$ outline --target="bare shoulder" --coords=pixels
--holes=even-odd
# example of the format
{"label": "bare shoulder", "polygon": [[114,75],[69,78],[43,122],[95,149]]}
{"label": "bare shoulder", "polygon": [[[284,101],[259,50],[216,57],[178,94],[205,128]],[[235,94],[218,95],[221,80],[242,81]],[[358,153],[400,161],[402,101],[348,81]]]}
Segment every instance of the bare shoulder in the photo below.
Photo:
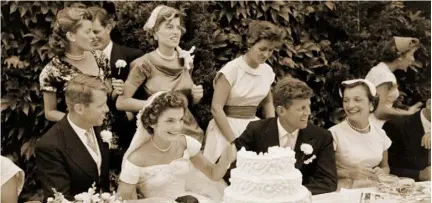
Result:
{"label": "bare shoulder", "polygon": [[130,162],[135,165],[139,167],[145,167],[151,165],[149,164],[152,156],[151,155],[151,151],[148,146],[148,143],[146,143],[136,150],[129,155],[128,160]]}

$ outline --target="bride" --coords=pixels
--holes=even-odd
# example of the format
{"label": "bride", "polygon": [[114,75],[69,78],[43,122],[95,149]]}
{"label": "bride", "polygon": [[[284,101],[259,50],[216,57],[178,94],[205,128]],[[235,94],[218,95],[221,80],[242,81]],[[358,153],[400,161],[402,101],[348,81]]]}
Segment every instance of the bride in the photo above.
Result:
{"label": "bride", "polygon": [[[197,199],[200,203],[213,203],[220,202],[220,199],[212,199],[203,195],[194,193],[187,190],[187,182],[190,179],[200,178],[200,173],[196,170],[196,176],[189,175],[197,169],[210,179],[215,181],[221,180],[226,172],[229,165],[235,160],[236,152],[234,145],[227,145],[223,155],[217,164],[213,164],[204,157],[200,151],[201,145],[198,141],[187,135],[180,134],[183,124],[184,113],[187,107],[187,99],[180,93],[172,92],[159,92],[154,94],[146,101],[146,105],[139,113],[137,119],[137,131],[123,159],[122,168],[118,190],[119,195],[125,200],[132,200],[126,202],[174,202],[178,198],[186,196],[192,196]],[[205,184],[199,187],[217,187],[213,181],[208,180]],[[141,200],[137,200],[136,190],[145,198]]]}

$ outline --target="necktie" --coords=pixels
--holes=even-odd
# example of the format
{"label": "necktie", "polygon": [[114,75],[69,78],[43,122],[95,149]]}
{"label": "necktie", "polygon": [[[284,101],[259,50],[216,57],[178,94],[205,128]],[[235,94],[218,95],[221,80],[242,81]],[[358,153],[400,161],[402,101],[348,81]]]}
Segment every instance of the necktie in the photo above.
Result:
{"label": "necktie", "polygon": [[292,148],[292,138],[293,136],[289,133],[285,134],[284,137],[286,137],[286,141],[284,145],[283,144],[283,148],[289,147]]}
{"label": "necktie", "polygon": [[91,131],[86,131],[85,135],[86,135],[88,142],[87,141],[88,146],[92,149],[94,153],[98,154],[97,151],[96,141],[95,140],[93,135]]}

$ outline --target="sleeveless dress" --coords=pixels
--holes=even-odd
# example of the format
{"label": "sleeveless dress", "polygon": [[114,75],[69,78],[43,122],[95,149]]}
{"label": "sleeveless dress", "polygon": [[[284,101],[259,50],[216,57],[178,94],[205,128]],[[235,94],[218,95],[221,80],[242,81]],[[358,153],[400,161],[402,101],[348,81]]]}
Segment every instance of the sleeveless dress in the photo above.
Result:
{"label": "sleeveless dress", "polygon": [[[168,66],[167,60],[162,58],[154,51],[146,54],[139,59],[143,61],[143,66],[133,66],[129,74],[127,81],[137,87],[143,88],[146,94],[145,98],[137,98],[140,99],[146,99],[153,94],[160,91],[165,91],[176,90],[181,91],[191,102],[191,89],[194,84],[190,74],[186,67],[181,67],[179,62],[174,66]],[[183,133],[191,136],[200,142],[204,141],[203,140],[204,133],[189,110],[185,114],[185,116]]]}
{"label": "sleeveless dress", "polygon": [[[383,157],[383,152],[389,148],[392,142],[391,141],[386,134],[384,130],[371,123],[370,132],[362,134],[352,129],[346,120],[328,129],[333,135],[333,142],[335,150],[336,166],[339,169],[347,169],[355,167],[359,167],[372,168],[380,164]],[[341,179],[338,179],[338,188],[351,188],[370,187],[375,184],[370,180],[361,180]]]}
{"label": "sleeveless dress", "polygon": [[[214,87],[217,80],[221,75],[225,76],[231,86],[231,90],[229,96],[225,105],[233,107],[256,107],[263,101],[270,91],[271,86],[275,78],[275,74],[270,66],[264,63],[259,65],[257,68],[251,68],[245,61],[242,55],[226,64],[225,66],[218,71],[213,82]],[[220,131],[214,119],[212,119],[209,123],[206,133],[206,142],[203,155],[213,163],[215,163],[222,153],[225,148],[228,141],[225,138]],[[236,138],[241,135],[251,121],[259,120],[259,118],[255,116],[256,110],[250,118],[244,118],[232,117],[227,114],[227,120]]]}
{"label": "sleeveless dress", "polygon": [[9,159],[7,157],[1,156],[1,184],[2,186],[8,181],[13,178],[16,178],[17,182],[17,197],[20,194],[24,185],[25,175],[23,170],[17,166]]}
{"label": "sleeveless dress", "polygon": [[[391,82],[392,85],[387,97],[385,100],[385,105],[392,107],[395,100],[399,97],[399,93],[398,88],[396,77],[386,64],[382,62],[379,63],[379,64],[371,69],[366,76],[365,79],[369,81],[377,87],[382,84],[387,82]],[[378,119],[375,115],[376,114],[370,114],[370,119],[374,124],[380,128],[382,128],[382,127],[387,120]]]}
{"label": "sleeveless dress", "polygon": [[[199,153],[200,153],[201,144],[195,139],[189,136],[185,135],[187,148],[184,152],[182,157],[172,161],[168,164],[163,164],[144,167],[140,167],[133,164],[126,159],[120,175],[120,180],[129,184],[136,184],[139,193],[143,195],[145,200],[150,200],[153,198],[156,200],[164,199],[169,200],[174,200],[179,197],[187,195],[191,195],[198,199],[200,203],[213,203],[222,202],[219,200],[213,200],[210,198],[193,192],[188,189],[187,184],[188,179],[193,177],[190,172],[194,172],[194,167],[189,158]],[[208,185],[200,185],[200,187],[211,187]]]}

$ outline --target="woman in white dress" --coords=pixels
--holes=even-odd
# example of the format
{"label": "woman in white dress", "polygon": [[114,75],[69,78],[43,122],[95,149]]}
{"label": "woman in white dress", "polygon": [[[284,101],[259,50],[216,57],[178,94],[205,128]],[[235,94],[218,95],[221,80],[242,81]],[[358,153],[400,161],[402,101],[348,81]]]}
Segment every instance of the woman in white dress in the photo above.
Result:
{"label": "woman in white dress", "polygon": [[15,203],[18,202],[18,197],[21,192],[24,185],[24,175],[25,177],[23,170],[17,166],[9,159],[3,156],[1,156],[1,199],[0,203],[1,202]]}
{"label": "woman in white dress", "polygon": [[372,121],[379,127],[381,128],[386,121],[397,116],[412,115],[421,109],[422,103],[420,102],[416,103],[407,110],[395,108],[393,106],[394,101],[399,97],[398,87],[396,78],[393,72],[396,70],[402,70],[406,72],[409,66],[415,61],[414,54],[419,46],[419,40],[414,38],[404,37],[393,37],[390,41],[386,42],[383,47],[380,60],[381,62],[370,70],[366,76],[365,79],[375,85],[380,99],[377,109],[371,116]]}
{"label": "woman in white dress", "polygon": [[368,81],[363,79],[357,79],[342,82],[342,86],[340,90],[340,94],[343,99],[343,107],[347,116],[345,120],[329,129],[333,135],[338,179],[338,189],[343,188],[352,188],[369,187],[374,186],[376,180],[380,175],[389,173],[389,169],[387,155],[387,149],[390,147],[391,143],[384,130],[372,123],[369,118],[370,114],[375,110],[379,99],[376,95],[377,93],[374,85]]}
{"label": "woman in white dress", "polygon": [[285,32],[282,29],[271,23],[266,21],[255,21],[250,24],[247,37],[247,41],[249,48],[247,53],[229,62],[217,72],[213,82],[214,92],[211,108],[211,111],[214,119],[210,121],[206,133],[206,144],[204,150],[204,156],[208,158],[211,162],[215,163],[222,153],[227,143],[233,142],[236,138],[240,136],[250,122],[258,119],[255,115],[259,105],[262,104],[265,117],[275,117],[275,112],[270,89],[275,78],[275,74],[270,66],[265,63],[268,58],[272,56],[273,51],[278,47],[285,36]]}
{"label": "woman in white dress", "polygon": [[[138,128],[129,148],[125,154],[123,161],[118,192],[124,200],[131,200],[136,199],[135,191],[138,189],[139,193],[145,197],[141,200],[137,200],[137,202],[174,202],[177,198],[188,195],[195,197],[201,203],[207,203],[220,202],[222,199],[213,199],[209,197],[189,191],[187,187],[187,182],[189,178],[195,178],[189,174],[195,168],[199,169],[205,175],[212,180],[221,180],[231,162],[235,160],[236,152],[234,145],[226,145],[225,150],[218,164],[214,164],[208,161],[200,152],[201,144],[195,139],[187,135],[180,134],[187,106],[187,99],[179,92],[157,92],[148,99],[144,107],[139,113],[137,119],[137,124]],[[201,187],[212,187],[212,185],[201,185]]]}

